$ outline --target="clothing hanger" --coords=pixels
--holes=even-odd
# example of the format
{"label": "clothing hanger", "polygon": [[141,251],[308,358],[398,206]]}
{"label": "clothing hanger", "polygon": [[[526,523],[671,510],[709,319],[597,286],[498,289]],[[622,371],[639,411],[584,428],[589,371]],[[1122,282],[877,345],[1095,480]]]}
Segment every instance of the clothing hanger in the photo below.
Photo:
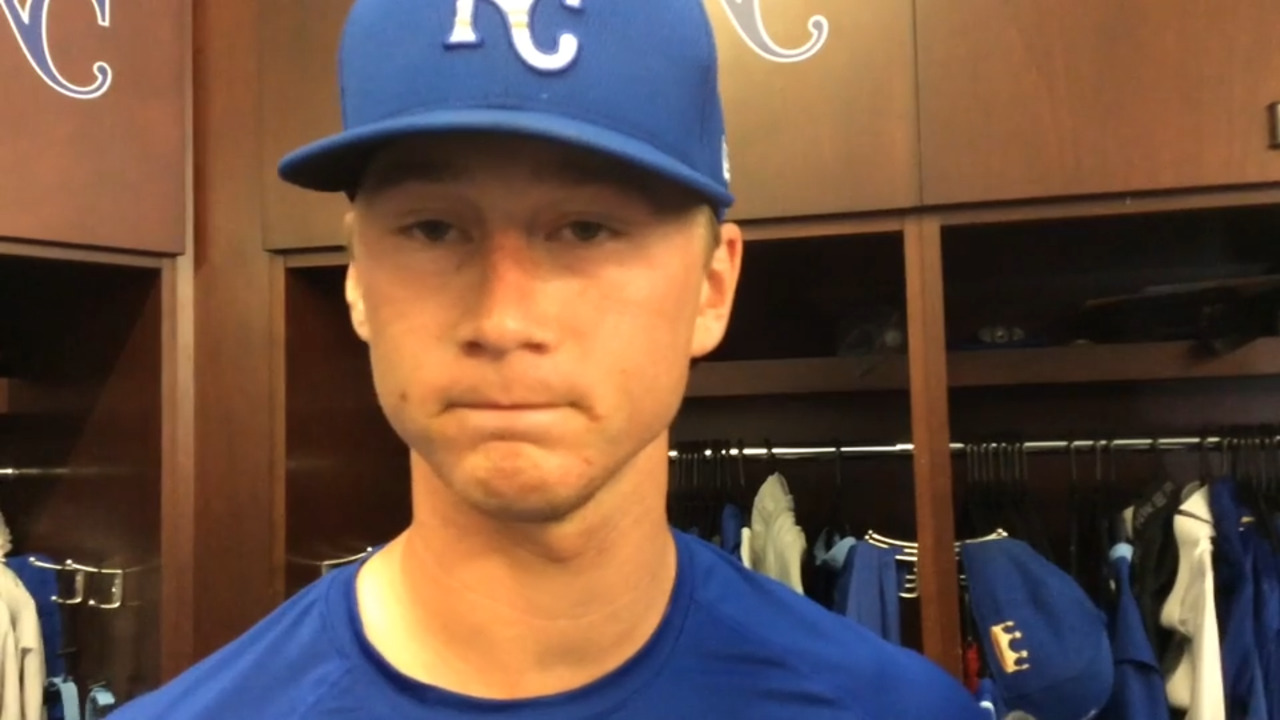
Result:
{"label": "clothing hanger", "polygon": [[1015,528],[1014,534],[1030,544],[1033,543],[1026,516],[1019,505],[1016,486],[1016,457],[1012,444],[1001,442],[996,445],[1000,493],[1005,511],[1001,520],[1002,524]]}
{"label": "clothing hanger", "polygon": [[[864,541],[875,546],[895,551],[894,560],[910,566],[903,580],[903,588],[899,595],[905,598],[915,598],[919,596],[918,551],[918,542],[899,540],[882,535],[869,529],[864,537]],[[994,531],[983,537],[956,541],[954,545],[957,560],[961,558],[961,546],[1006,538],[1010,535],[1000,527]],[[968,585],[962,573],[959,577],[963,587]]]}
{"label": "clothing hanger", "polygon": [[[918,554],[918,542],[902,540],[883,535],[873,530],[868,530],[864,537],[865,541],[883,548],[892,549],[901,549],[907,554],[914,555]],[[957,540],[954,544],[958,552],[961,546],[992,541],[1010,537],[1009,533],[1002,528],[997,528],[992,532],[980,537]]]}
{"label": "clothing hanger", "polygon": [[[1106,531],[1105,541],[1107,550],[1128,539],[1124,524],[1123,509],[1128,498],[1123,497],[1120,484],[1116,477],[1116,457],[1112,446],[1105,503]],[[1151,442],[1153,453],[1158,443],[1154,438]]]}
{"label": "clothing hanger", "polygon": [[971,503],[971,509],[974,520],[974,526],[970,529],[970,534],[982,533],[997,525],[994,521],[994,503],[992,498],[988,457],[989,453],[987,444],[979,444],[972,447],[972,455],[973,499]]}
{"label": "clothing hanger", "polygon": [[985,524],[978,528],[978,532],[985,532],[1001,522],[1004,518],[1004,511],[998,484],[998,464],[996,460],[996,449],[993,443],[984,443],[979,446],[978,456],[983,492],[983,506],[988,514]]}
{"label": "clothing hanger", "polygon": [[1202,436],[1198,446],[1198,469],[1200,481],[1203,483],[1210,473],[1210,466],[1207,436]]}
{"label": "clothing hanger", "polygon": [[957,531],[966,534],[973,534],[976,523],[974,511],[976,492],[976,482],[974,476],[974,464],[972,446],[967,443],[964,447],[965,467],[964,483],[962,487],[963,497],[963,503],[957,521]]}
{"label": "clothing hanger", "polygon": [[1014,528],[1014,534],[1034,547],[1036,542],[1030,527],[1028,515],[1020,500],[1018,485],[1018,458],[1015,444],[1001,442],[996,447],[999,476],[1000,492],[1004,509],[1001,524]]}
{"label": "clothing hanger", "polygon": [[1090,581],[1097,577],[1099,572],[1108,573],[1110,569],[1108,558],[1107,532],[1106,527],[1108,522],[1104,513],[1103,493],[1106,481],[1109,455],[1108,450],[1112,445],[1111,441],[1093,440],[1092,444],[1093,452],[1093,480],[1082,493],[1081,512],[1081,531],[1088,557],[1084,566],[1077,568],[1076,580],[1085,588],[1095,588],[1090,594],[1096,602],[1100,600],[1095,586]]}
{"label": "clothing hanger", "polygon": [[684,448],[678,445],[672,463],[670,475],[670,485],[667,496],[667,508],[670,523],[678,527],[682,526],[678,518],[678,498],[682,477],[684,458]]}
{"label": "clothing hanger", "polygon": [[1270,481],[1266,462],[1264,440],[1260,433],[1256,436],[1249,438],[1246,444],[1250,457],[1252,469],[1249,480],[1236,486],[1241,492],[1242,503],[1252,514],[1252,524],[1258,528],[1257,532],[1268,544],[1274,552],[1280,553],[1280,541],[1274,524],[1271,520],[1273,512],[1263,489]]}
{"label": "clothing hanger", "polygon": [[1017,514],[1012,509],[1009,502],[1010,498],[1006,485],[1007,475],[1003,462],[1003,448],[1002,443],[988,443],[987,452],[988,486],[991,492],[990,496],[995,507],[995,523],[1009,523],[1015,535],[1019,534],[1019,526],[1015,523],[1008,522]]}
{"label": "clothing hanger", "polygon": [[1273,508],[1280,504],[1277,497],[1277,489],[1280,485],[1280,457],[1277,453],[1277,430],[1274,426],[1266,425],[1266,431],[1265,452],[1267,465],[1270,469],[1268,476],[1268,482],[1264,485],[1263,491],[1268,501],[1269,506]]}
{"label": "clothing hanger", "polygon": [[1122,532],[1118,533],[1115,527],[1116,521],[1120,516],[1116,507],[1115,498],[1118,494],[1117,489],[1119,485],[1116,474],[1117,458],[1114,441],[1109,439],[1106,443],[1106,459],[1105,463],[1106,475],[1100,487],[1098,510],[1100,522],[1098,530],[1101,552],[1097,553],[1096,577],[1102,581],[1098,584],[1098,593],[1105,599],[1109,585],[1107,581],[1111,568],[1109,552],[1116,541],[1117,536],[1123,537]]}
{"label": "clothing hanger", "polygon": [[1069,535],[1068,547],[1069,551],[1068,570],[1072,577],[1078,577],[1079,565],[1080,512],[1080,504],[1082,499],[1079,491],[1075,447],[1075,441],[1069,440],[1067,444],[1069,467],[1068,491]]}
{"label": "clothing hanger", "polygon": [[689,445],[685,444],[678,453],[679,467],[677,475],[676,492],[672,494],[672,499],[675,504],[675,510],[679,519],[678,525],[687,531],[691,529],[691,525],[687,505],[688,488],[691,483],[694,455]]}
{"label": "clothing hanger", "polygon": [[1024,529],[1027,533],[1030,544],[1046,559],[1053,563],[1053,551],[1047,535],[1047,524],[1042,521],[1042,516],[1036,504],[1031,501],[1030,492],[1031,482],[1029,478],[1029,455],[1024,442],[1018,442],[1013,448],[1015,498],[1019,516],[1024,519]]}
{"label": "clothing hanger", "polygon": [[741,488],[745,489],[747,485],[745,474],[745,442],[740,438],[737,442],[737,464],[739,484]]}
{"label": "clothing hanger", "polygon": [[694,455],[694,471],[689,503],[695,526],[700,530],[699,535],[709,540],[712,527],[706,524],[707,518],[705,501],[710,459],[707,446],[700,443]]}

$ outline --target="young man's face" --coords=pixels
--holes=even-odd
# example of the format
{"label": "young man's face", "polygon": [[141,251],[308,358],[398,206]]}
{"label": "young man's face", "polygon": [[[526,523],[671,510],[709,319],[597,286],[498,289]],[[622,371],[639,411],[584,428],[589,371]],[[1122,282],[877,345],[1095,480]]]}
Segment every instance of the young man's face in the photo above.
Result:
{"label": "young man's face", "polygon": [[495,517],[523,521],[558,520],[579,508],[642,450],[662,442],[683,398],[691,358],[711,352],[724,335],[738,275],[742,240],[736,226],[724,225],[713,238],[707,210],[680,190],[600,158],[553,143],[510,136],[453,135],[405,141],[382,152],[368,172],[350,218],[353,252],[346,291],[356,332],[369,344],[377,395],[393,427],[442,482],[466,502]]}

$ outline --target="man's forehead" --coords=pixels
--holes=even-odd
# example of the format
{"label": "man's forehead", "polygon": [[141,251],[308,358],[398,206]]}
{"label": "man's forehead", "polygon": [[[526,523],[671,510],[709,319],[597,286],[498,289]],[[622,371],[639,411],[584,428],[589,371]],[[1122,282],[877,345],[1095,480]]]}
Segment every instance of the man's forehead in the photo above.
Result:
{"label": "man's forehead", "polygon": [[694,204],[690,192],[641,168],[591,150],[553,141],[512,135],[456,134],[407,138],[384,147],[372,158],[360,186],[362,191],[388,188],[409,181],[436,183],[465,181],[487,172],[515,170],[532,181],[572,185],[612,187],[638,193],[659,206]]}

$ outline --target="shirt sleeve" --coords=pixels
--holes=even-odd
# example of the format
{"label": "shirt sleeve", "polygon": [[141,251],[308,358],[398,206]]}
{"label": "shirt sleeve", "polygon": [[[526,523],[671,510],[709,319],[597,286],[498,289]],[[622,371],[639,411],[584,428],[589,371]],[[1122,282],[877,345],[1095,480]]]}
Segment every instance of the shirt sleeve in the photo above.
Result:
{"label": "shirt sleeve", "polygon": [[23,720],[23,713],[20,664],[10,611],[4,602],[0,602],[0,720]]}

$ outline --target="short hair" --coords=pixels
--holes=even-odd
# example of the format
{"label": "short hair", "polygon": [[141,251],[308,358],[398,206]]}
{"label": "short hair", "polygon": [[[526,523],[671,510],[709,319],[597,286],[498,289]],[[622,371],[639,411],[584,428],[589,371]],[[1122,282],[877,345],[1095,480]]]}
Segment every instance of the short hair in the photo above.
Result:
{"label": "short hair", "polygon": [[712,252],[719,247],[721,240],[721,224],[717,210],[713,207],[708,205],[703,207],[704,227],[707,237],[707,247],[709,252]]}

